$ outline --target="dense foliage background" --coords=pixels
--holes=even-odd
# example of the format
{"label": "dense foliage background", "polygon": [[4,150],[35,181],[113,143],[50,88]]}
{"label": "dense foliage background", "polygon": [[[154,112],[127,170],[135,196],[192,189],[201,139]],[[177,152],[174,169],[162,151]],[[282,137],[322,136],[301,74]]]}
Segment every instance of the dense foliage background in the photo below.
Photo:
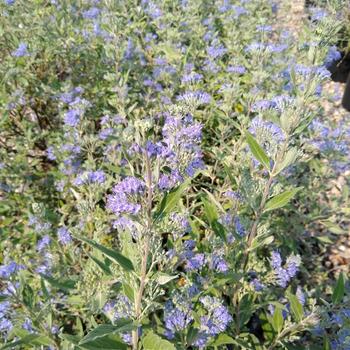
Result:
{"label": "dense foliage background", "polygon": [[339,236],[347,233],[349,221],[349,175],[350,123],[326,113],[322,101],[337,98],[322,91],[330,76],[329,67],[342,57],[337,47],[347,29],[346,1],[323,1],[307,9],[308,17],[302,20],[297,34],[286,30],[279,14],[286,10],[285,2],[246,0],[141,0],[29,0],[4,0],[0,6],[0,111],[0,349],[143,349],[147,350],[200,349],[350,349],[350,300],[347,273],[325,267],[327,253]]}

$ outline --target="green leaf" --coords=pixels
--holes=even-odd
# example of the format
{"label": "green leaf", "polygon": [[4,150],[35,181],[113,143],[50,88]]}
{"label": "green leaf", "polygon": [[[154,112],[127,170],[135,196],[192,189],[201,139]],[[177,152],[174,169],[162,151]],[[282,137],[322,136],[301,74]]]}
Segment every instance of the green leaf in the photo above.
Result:
{"label": "green leaf", "polygon": [[273,318],[269,315],[265,313],[260,313],[259,317],[262,329],[263,329],[265,339],[272,342],[276,334],[273,328],[271,319]]}
{"label": "green leaf", "polygon": [[292,294],[288,294],[287,296],[290,303],[291,309],[292,314],[296,321],[299,322],[302,320],[304,315],[303,308],[302,304],[301,304],[296,296]]}
{"label": "green leaf", "polygon": [[280,333],[283,327],[284,321],[282,313],[282,311],[280,308],[276,307],[271,321],[272,325],[274,329],[277,333]]}
{"label": "green leaf", "polygon": [[163,198],[155,215],[156,220],[171,212],[175,206],[176,206],[182,195],[189,185],[191,180],[187,180],[175,189],[165,194]]}
{"label": "green leaf", "polygon": [[190,345],[195,341],[197,336],[199,332],[200,331],[196,328],[192,327],[190,327],[187,333],[186,340],[187,340],[187,344]]}
{"label": "green leaf", "polygon": [[79,346],[87,344],[91,344],[90,345],[100,338],[104,338],[109,335],[122,332],[127,332],[133,330],[137,326],[134,326],[131,320],[119,320],[116,325],[108,324],[103,324],[98,326],[87,334],[84,338],[80,340],[79,345]]}
{"label": "green leaf", "polygon": [[104,262],[103,262],[90,254],[87,254],[101,269],[104,272],[108,275],[112,275],[112,273],[108,265]]}
{"label": "green leaf", "polygon": [[274,240],[274,236],[270,236],[263,235],[255,237],[250,248],[247,250],[252,251],[263,246],[270,245]]}
{"label": "green leaf", "polygon": [[219,216],[215,205],[206,199],[204,198],[202,198],[203,207],[205,215],[209,222],[209,224],[212,224],[213,221],[217,220]]}
{"label": "green leaf", "polygon": [[282,207],[286,205],[295,195],[299,190],[299,187],[295,189],[286,191],[275,196],[268,201],[266,205],[264,210],[265,212],[277,209]]}
{"label": "green leaf", "polygon": [[231,337],[225,334],[220,334],[217,338],[211,345],[216,347],[219,346],[229,344],[238,345],[236,346],[241,346],[248,349],[249,348],[249,344],[242,340],[238,339],[234,339]]}
{"label": "green leaf", "polygon": [[326,226],[331,233],[339,235],[342,235],[346,233],[346,230],[342,229],[340,226],[333,222],[329,220],[328,220],[321,221],[321,223]]}
{"label": "green leaf", "polygon": [[17,341],[13,342],[11,342],[0,348],[0,350],[10,349],[14,349],[14,347],[21,345],[39,346],[42,345],[47,346],[52,345],[52,341],[47,337],[39,334],[28,334],[21,339]]}
{"label": "green leaf", "polygon": [[25,284],[23,288],[22,294],[23,302],[27,307],[31,308],[33,307],[34,299],[34,294],[33,290],[30,286],[29,284]]}
{"label": "green leaf", "polygon": [[298,151],[296,147],[289,149],[287,153],[285,154],[284,158],[281,163],[277,165],[277,167],[274,172],[274,176],[278,174],[290,165],[295,162],[298,156]]}
{"label": "green leaf", "polygon": [[222,239],[222,240],[226,241],[226,235],[224,226],[217,220],[214,220],[211,225],[212,228],[216,235]]}
{"label": "green leaf", "polygon": [[175,346],[173,344],[157,335],[151,331],[147,333],[147,334],[142,340],[142,345],[143,343],[144,350],[176,350]]}
{"label": "green leaf", "polygon": [[62,333],[60,334],[59,335],[60,338],[65,340],[75,345],[78,345],[79,342],[81,337],[78,335],[74,335]]}
{"label": "green leaf", "polygon": [[226,237],[225,230],[224,226],[218,221],[219,216],[216,205],[210,201],[204,198],[202,198],[203,207],[205,215],[211,227],[217,236],[221,238],[225,241],[226,241]]}
{"label": "green leaf", "polygon": [[324,335],[323,340],[323,350],[331,350],[331,345],[329,340],[327,336],[328,335]]}
{"label": "green leaf", "polygon": [[247,131],[246,130],[245,134],[248,144],[252,153],[257,160],[269,171],[270,169],[270,160],[262,148],[251,134]]}
{"label": "green leaf", "polygon": [[127,271],[134,271],[134,267],[131,261],[127,258],[118,252],[109,248],[106,247],[92,240],[79,236],[75,235],[74,237],[84,242],[103,253],[104,255],[112,261],[118,264],[122,267]]}
{"label": "green leaf", "polygon": [[124,294],[128,297],[130,301],[134,302],[134,290],[129,284],[125,283],[123,283],[122,286]]}
{"label": "green leaf", "polygon": [[68,279],[69,280],[59,280],[47,275],[41,274],[39,275],[45,280],[52,286],[58,289],[68,291],[75,288],[75,286],[76,282],[72,280]]}
{"label": "green leaf", "polygon": [[333,291],[332,300],[332,301],[334,304],[338,304],[342,301],[345,291],[345,282],[343,273],[341,272],[338,278],[338,280],[335,287]]}
{"label": "green leaf", "polygon": [[83,349],[92,350],[127,350],[128,346],[122,342],[119,336],[112,334],[110,334],[104,337],[100,337],[90,341],[83,344],[79,344],[79,348]]}
{"label": "green leaf", "polygon": [[179,277],[177,276],[179,275],[170,275],[163,273],[160,272],[156,274],[156,282],[160,285],[164,285],[173,280]]}

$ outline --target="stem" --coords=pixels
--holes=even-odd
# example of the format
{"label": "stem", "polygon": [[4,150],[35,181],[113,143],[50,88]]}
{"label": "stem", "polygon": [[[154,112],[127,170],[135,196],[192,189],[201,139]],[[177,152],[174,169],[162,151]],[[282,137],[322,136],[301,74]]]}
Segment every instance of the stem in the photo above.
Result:
{"label": "stem", "polygon": [[[145,150],[146,168],[146,179],[148,192],[147,195],[147,231],[145,237],[142,258],[141,263],[140,280],[140,284],[139,288],[137,292],[135,303],[135,317],[137,321],[140,321],[141,316],[142,312],[142,299],[146,284],[147,272],[147,262],[150,250],[150,243],[152,224],[152,174],[150,160],[148,155]],[[138,350],[139,333],[137,328],[136,330],[132,332],[132,346],[133,350]]]}
{"label": "stem", "polygon": [[269,196],[270,189],[273,181],[273,177],[272,173],[271,173],[268,181],[264,190],[261,202],[256,214],[256,217],[254,221],[250,232],[248,236],[247,246],[244,253],[244,260],[243,269],[245,272],[249,259],[249,250],[255,237],[256,237],[258,225],[261,217],[262,216],[265,205]]}
{"label": "stem", "polygon": [[248,236],[247,246],[244,253],[244,258],[243,271],[246,270],[249,259],[249,250],[251,247],[253,241],[257,234],[258,225],[264,210],[264,208],[268,199],[273,180],[275,176],[275,172],[277,168],[277,166],[282,160],[287,150],[289,142],[289,137],[288,134],[282,146],[282,150],[277,157],[276,161],[274,164],[272,169],[269,174],[269,179],[265,187],[259,207],[256,213],[256,216],[254,221],[250,232]]}
{"label": "stem", "polygon": [[[275,176],[275,172],[279,163],[283,158],[286,152],[289,142],[289,136],[287,135],[286,139],[283,144],[281,152],[277,157],[276,161],[272,169],[269,173],[269,178],[266,184],[259,207],[255,215],[255,219],[253,223],[252,227],[248,235],[247,245],[244,252],[243,269],[243,273],[245,273],[248,265],[249,259],[249,255],[251,246],[257,234],[257,231],[260,219],[263,214],[264,208],[269,197],[271,187]],[[239,295],[238,295],[242,288],[241,286],[234,291],[232,299],[236,309],[236,334],[238,335],[240,332],[240,318],[239,314],[240,312]]]}

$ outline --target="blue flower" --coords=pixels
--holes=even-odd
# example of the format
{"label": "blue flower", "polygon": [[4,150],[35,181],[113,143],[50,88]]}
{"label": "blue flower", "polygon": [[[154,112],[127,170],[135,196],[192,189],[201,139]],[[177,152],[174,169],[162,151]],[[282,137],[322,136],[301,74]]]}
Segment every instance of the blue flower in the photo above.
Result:
{"label": "blue flower", "polygon": [[22,265],[18,265],[16,262],[12,261],[6,265],[0,265],[0,277],[4,279],[8,279],[14,274],[18,271],[24,269],[24,266]]}
{"label": "blue flower", "polygon": [[41,252],[42,251],[50,244],[51,240],[50,236],[46,235],[44,236],[38,241],[37,246],[37,250]]}
{"label": "blue flower", "polygon": [[118,184],[113,188],[113,194],[108,196],[107,201],[107,208],[114,213],[118,215],[122,213],[126,213],[135,215],[140,211],[141,205],[133,202],[131,198],[132,196],[135,197],[135,195],[140,195],[144,193],[146,187],[144,182],[134,177],[127,177]]}
{"label": "blue flower", "polygon": [[311,16],[311,20],[317,22],[318,22],[327,17],[328,14],[326,10],[321,8],[313,7],[315,8],[310,8]]}
{"label": "blue flower", "polygon": [[281,267],[282,263],[282,259],[280,253],[276,251],[273,251],[272,253],[271,260],[271,264],[274,269],[277,269]]}
{"label": "blue flower", "polygon": [[280,287],[285,288],[290,281],[296,274],[298,271],[301,261],[299,256],[292,255],[288,257],[286,263],[284,267],[282,267],[282,260],[280,254],[274,250],[271,257],[271,262],[270,262],[275,274],[277,283]]}
{"label": "blue flower", "polygon": [[200,331],[204,332],[207,336],[214,336],[219,334],[225,331],[229,324],[232,320],[232,317],[225,306],[216,298],[208,296],[206,296],[199,299],[202,304],[207,311],[207,315],[200,317]]}
{"label": "blue flower", "polygon": [[176,101],[192,103],[200,105],[203,104],[209,104],[211,101],[211,97],[208,93],[200,91],[188,91],[183,94],[178,96]]}
{"label": "blue flower", "polygon": [[22,328],[26,330],[31,333],[33,333],[33,325],[31,320],[27,318],[26,318],[22,325]]}
{"label": "blue flower", "polygon": [[7,313],[10,309],[11,305],[9,301],[5,301],[0,303],[0,315],[2,316]]}
{"label": "blue flower", "polygon": [[192,314],[191,305],[184,310],[182,310],[174,306],[173,304],[168,302],[165,307],[164,314],[164,318],[166,330],[166,337],[169,339],[173,339],[176,332],[179,332],[185,330],[193,320]]}
{"label": "blue flower", "polygon": [[265,287],[266,286],[262,283],[261,282],[258,278],[254,278],[251,282],[251,284],[255,290],[256,291],[258,292],[263,290]]}
{"label": "blue flower", "polygon": [[61,227],[57,230],[58,241],[62,244],[65,245],[69,244],[72,240],[72,238],[68,230],[65,226]]}
{"label": "blue flower", "polygon": [[100,13],[100,9],[96,8],[97,7],[93,7],[89,9],[90,10],[83,11],[82,16],[83,14],[83,18],[88,19],[93,19],[97,18]]}
{"label": "blue flower", "polygon": [[80,109],[71,109],[67,111],[64,118],[64,123],[69,126],[74,127],[75,127],[79,124],[82,112]]}
{"label": "blue flower", "polygon": [[212,269],[217,271],[218,272],[224,273],[228,271],[229,269],[228,263],[226,261],[222,256],[222,254],[213,253],[210,258],[210,260],[209,267]]}
{"label": "blue flower", "polygon": [[198,254],[195,254],[188,259],[187,259],[185,267],[186,270],[189,271],[199,270],[204,266],[205,262],[205,255],[201,253],[196,253]]}
{"label": "blue flower", "polygon": [[272,30],[272,26],[270,25],[257,25],[256,28],[257,31],[264,32],[271,32]]}
{"label": "blue flower", "polygon": [[225,70],[229,73],[234,73],[242,75],[243,74],[246,72],[246,68],[243,66],[228,66],[227,70]]}
{"label": "blue flower", "polygon": [[56,160],[56,157],[54,153],[54,149],[51,145],[50,147],[48,147],[46,151],[47,155],[47,157],[48,159],[53,161]]}
{"label": "blue flower", "polygon": [[2,332],[7,333],[11,331],[13,327],[13,324],[10,319],[6,318],[7,317],[2,317],[0,320],[0,333]]}
{"label": "blue flower", "polygon": [[12,55],[16,57],[22,57],[27,56],[29,55],[28,50],[27,51],[28,45],[26,43],[22,42],[21,42],[16,50],[12,52]]}
{"label": "blue flower", "polygon": [[223,45],[216,41],[212,44],[212,45],[207,48],[207,54],[211,60],[215,60],[215,59],[223,56],[227,51],[227,50]]}
{"label": "blue flower", "polygon": [[333,63],[334,62],[340,60],[342,56],[340,52],[338,50],[336,46],[331,46],[328,51],[327,55],[325,59],[325,63],[326,68],[330,68],[330,67]]}

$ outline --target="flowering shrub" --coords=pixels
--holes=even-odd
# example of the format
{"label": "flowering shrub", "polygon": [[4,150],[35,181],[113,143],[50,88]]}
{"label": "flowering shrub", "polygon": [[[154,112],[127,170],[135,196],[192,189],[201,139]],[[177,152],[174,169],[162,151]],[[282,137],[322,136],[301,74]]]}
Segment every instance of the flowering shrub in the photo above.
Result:
{"label": "flowering shrub", "polygon": [[342,1],[322,9],[313,7],[298,36],[285,30],[278,20],[279,5],[268,0],[164,1],[25,1],[15,0],[1,2],[1,98],[0,160],[1,232],[0,349],[163,349],[255,349],[348,348],[349,340],[349,286],[344,273],[329,281],[317,258],[332,240],[321,234],[326,227],[333,234],[344,233],[348,223],[348,194],[330,199],[326,182],[348,171],[349,129],[345,121],[336,127],[324,117],[321,108],[322,86],[330,78],[329,65],[339,57],[334,47],[342,22],[337,11]]}

